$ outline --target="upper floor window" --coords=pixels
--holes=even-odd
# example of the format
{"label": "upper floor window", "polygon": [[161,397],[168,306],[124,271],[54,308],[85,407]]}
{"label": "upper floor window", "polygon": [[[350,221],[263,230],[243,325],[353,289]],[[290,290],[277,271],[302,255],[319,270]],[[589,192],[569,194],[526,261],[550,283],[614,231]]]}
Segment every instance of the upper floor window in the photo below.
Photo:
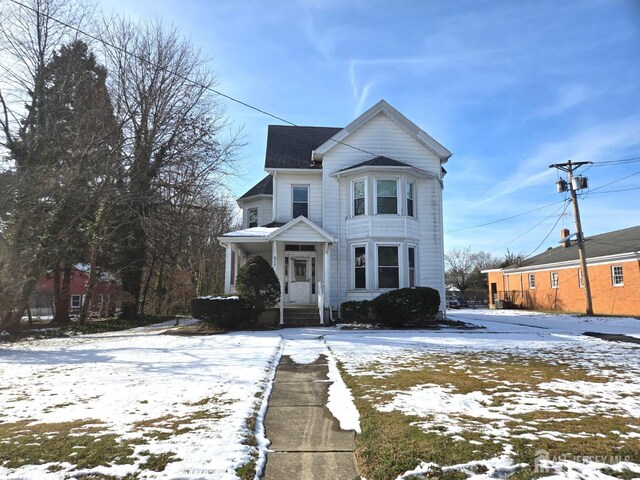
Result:
{"label": "upper floor window", "polygon": [[389,288],[399,288],[399,263],[398,246],[377,246],[378,258],[378,288],[382,289]]}
{"label": "upper floor window", "polygon": [[624,285],[623,276],[623,267],[621,266],[613,266],[611,267],[612,277],[612,282],[614,286],[622,286]]}
{"label": "upper floor window", "polygon": [[558,288],[559,286],[559,277],[557,272],[551,272],[551,288]]}
{"label": "upper floor window", "polygon": [[353,182],[353,216],[366,215],[366,209],[365,180],[359,180]]}
{"label": "upper floor window", "polygon": [[406,181],[406,215],[414,217],[414,182]]}
{"label": "upper floor window", "polygon": [[535,274],[529,274],[528,278],[529,282],[529,288],[531,289],[535,289]]}
{"label": "upper floor window", "polygon": [[308,217],[309,193],[309,186],[292,186],[292,218],[296,218],[300,216]]}
{"label": "upper floor window", "polygon": [[258,225],[258,209],[256,208],[252,208],[248,210],[248,227],[250,228],[257,227]]}
{"label": "upper floor window", "polygon": [[398,195],[397,180],[376,180],[377,209],[376,214],[398,214]]}

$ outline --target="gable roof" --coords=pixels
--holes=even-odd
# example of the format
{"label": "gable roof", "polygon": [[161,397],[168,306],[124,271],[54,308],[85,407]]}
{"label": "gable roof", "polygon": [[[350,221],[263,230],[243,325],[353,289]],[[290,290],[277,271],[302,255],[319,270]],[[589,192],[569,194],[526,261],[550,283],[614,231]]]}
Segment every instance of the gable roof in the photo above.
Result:
{"label": "gable roof", "polygon": [[273,177],[270,175],[268,175],[260,181],[237,200],[240,200],[259,195],[273,195]]}
{"label": "gable roof", "polygon": [[[584,245],[585,244],[586,256],[588,260],[596,258],[618,255],[629,253],[640,253],[640,225],[637,226],[584,238]],[[530,258],[518,265],[509,266],[505,270],[546,265],[564,262],[575,261],[579,259],[578,244],[574,242],[568,247],[561,246],[550,249],[540,254]]]}
{"label": "gable roof", "polygon": [[386,116],[433,153],[440,158],[441,163],[445,163],[452,154],[451,152],[421,129],[414,123],[402,114],[383,99],[361,115],[318,147],[313,151],[313,161],[321,160],[324,155],[335,146],[342,143],[349,143],[345,140],[357,130],[376,116],[381,113]]}
{"label": "gable roof", "polygon": [[296,126],[269,125],[265,163],[265,169],[289,168],[308,169],[322,169],[321,165],[311,164],[312,151],[343,129],[331,127]]}
{"label": "gable roof", "polygon": [[323,229],[312,222],[303,216],[299,216],[283,226],[274,231],[267,236],[268,240],[272,240],[278,237],[284,236],[288,232],[294,232],[294,238],[298,237],[301,233],[306,231],[310,233],[313,241],[335,243],[336,239]]}

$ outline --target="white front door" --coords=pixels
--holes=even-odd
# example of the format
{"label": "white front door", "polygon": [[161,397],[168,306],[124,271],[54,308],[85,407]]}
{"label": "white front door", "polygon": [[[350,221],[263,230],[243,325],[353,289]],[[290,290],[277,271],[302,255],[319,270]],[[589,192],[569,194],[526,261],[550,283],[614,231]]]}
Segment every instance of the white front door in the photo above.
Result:
{"label": "white front door", "polygon": [[311,277],[310,258],[299,258],[289,257],[289,282],[288,291],[290,303],[311,303]]}

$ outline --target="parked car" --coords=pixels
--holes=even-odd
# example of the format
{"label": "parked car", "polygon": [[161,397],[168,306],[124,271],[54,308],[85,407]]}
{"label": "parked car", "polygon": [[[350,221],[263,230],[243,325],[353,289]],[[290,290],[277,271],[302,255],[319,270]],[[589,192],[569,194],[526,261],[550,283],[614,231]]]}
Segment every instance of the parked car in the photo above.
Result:
{"label": "parked car", "polygon": [[446,308],[449,309],[456,309],[461,308],[461,306],[460,302],[456,297],[452,296],[447,296],[446,299]]}

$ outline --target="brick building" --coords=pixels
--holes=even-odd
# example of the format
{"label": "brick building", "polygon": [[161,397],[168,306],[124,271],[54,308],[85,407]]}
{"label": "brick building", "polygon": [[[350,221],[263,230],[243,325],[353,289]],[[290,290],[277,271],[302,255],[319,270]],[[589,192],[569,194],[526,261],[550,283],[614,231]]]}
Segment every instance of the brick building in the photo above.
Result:
{"label": "brick building", "polygon": [[[519,264],[500,269],[487,270],[490,308],[521,308],[570,312],[585,312],[585,298],[582,272],[580,266],[578,248],[576,241],[568,240],[558,247],[550,249]],[[640,226],[616,231],[585,238],[588,274],[590,281],[594,314],[640,316]],[[562,238],[568,237],[568,231],[563,231]]]}

